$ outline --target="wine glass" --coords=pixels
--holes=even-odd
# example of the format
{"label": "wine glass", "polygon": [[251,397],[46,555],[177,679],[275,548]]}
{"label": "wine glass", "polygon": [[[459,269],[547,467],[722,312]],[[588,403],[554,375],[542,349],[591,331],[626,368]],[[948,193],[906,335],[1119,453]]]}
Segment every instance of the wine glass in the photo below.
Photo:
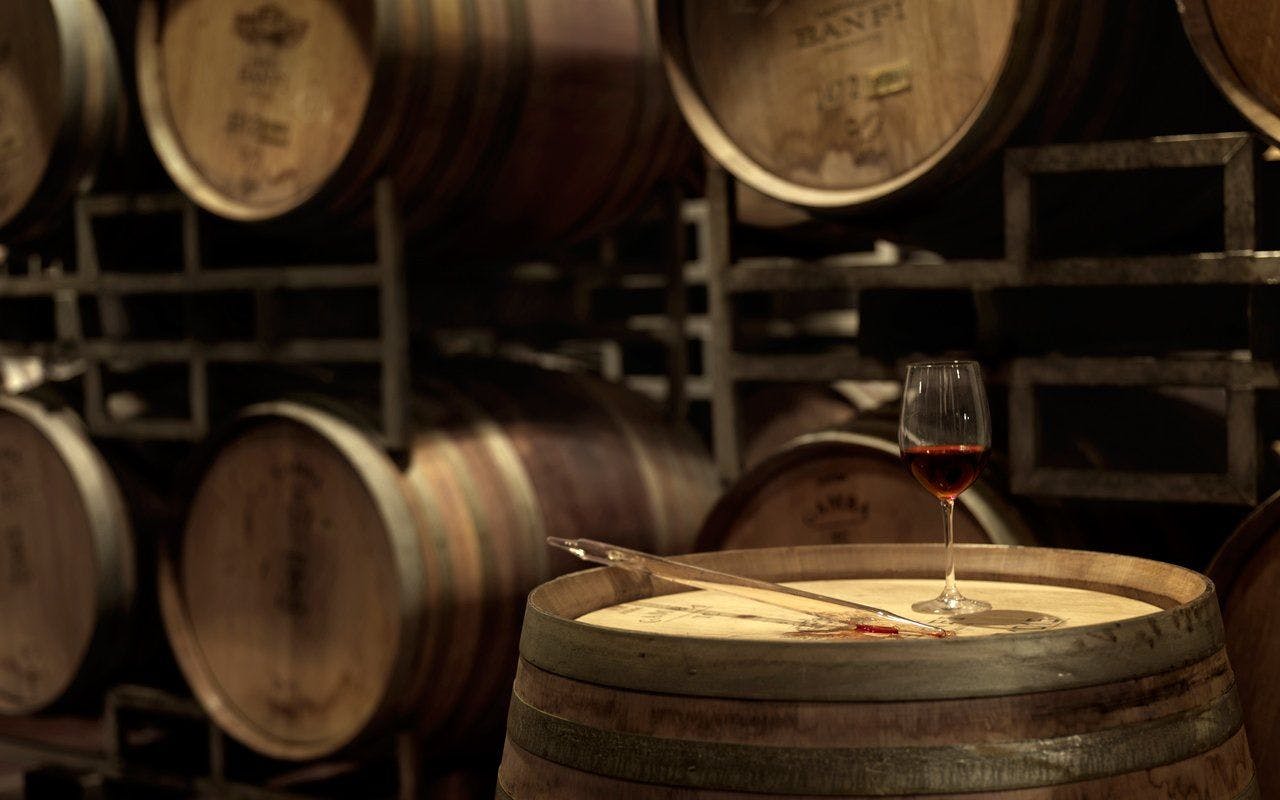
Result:
{"label": "wine glass", "polygon": [[911,607],[918,612],[948,614],[974,613],[991,609],[990,603],[964,598],[956,587],[953,519],[955,498],[975,481],[987,460],[991,442],[989,410],[979,364],[971,360],[909,364],[904,386],[899,432],[900,452],[915,478],[940,501],[944,518],[945,534],[945,587],[937,598],[916,603]]}

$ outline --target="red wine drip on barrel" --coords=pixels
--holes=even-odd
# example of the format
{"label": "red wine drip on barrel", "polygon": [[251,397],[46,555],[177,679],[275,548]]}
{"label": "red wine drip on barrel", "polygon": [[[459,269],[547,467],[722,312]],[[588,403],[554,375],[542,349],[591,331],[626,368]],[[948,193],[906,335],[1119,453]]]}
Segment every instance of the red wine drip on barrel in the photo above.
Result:
{"label": "red wine drip on barrel", "polygon": [[907,448],[902,454],[912,473],[923,486],[940,499],[953,499],[971,485],[981,472],[989,455],[988,447],[978,445],[930,445]]}

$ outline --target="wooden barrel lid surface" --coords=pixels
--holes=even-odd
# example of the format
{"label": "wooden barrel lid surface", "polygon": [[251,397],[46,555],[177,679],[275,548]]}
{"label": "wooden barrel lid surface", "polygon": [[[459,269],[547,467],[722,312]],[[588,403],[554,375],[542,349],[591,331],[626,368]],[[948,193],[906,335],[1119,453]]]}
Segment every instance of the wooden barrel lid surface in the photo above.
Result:
{"label": "wooden barrel lid surface", "polygon": [[[1222,626],[1212,585],[1201,575],[1175,566],[1124,556],[1047,548],[958,545],[957,573],[961,582],[991,580],[1046,584],[1102,592],[1157,606],[1162,611],[1123,620],[1064,629],[942,640],[860,641],[776,641],[695,639],[619,630],[574,622],[590,612],[684,590],[673,584],[660,584],[616,570],[593,570],[550,581],[530,594],[521,646],[522,657],[541,668],[577,679],[647,691],[727,697],[822,700],[920,699],[987,695],[1093,685],[1139,670],[1168,669],[1222,648]],[[860,578],[919,578],[939,586],[942,567],[942,546],[913,544],[855,544],[725,551],[680,557],[694,563],[766,580],[814,580]],[[794,682],[795,669],[808,670],[805,682]],[[725,658],[738,666],[726,673]],[[1154,636],[1162,643],[1158,650],[1150,646]],[[646,657],[632,658],[638,646]]]}
{"label": "wooden barrel lid surface", "polygon": [[[1053,549],[961,545],[958,571],[966,592],[992,600],[994,610],[954,621],[960,635],[946,639],[871,636],[816,623],[763,605],[754,609],[718,593],[698,592],[615,569],[590,570],[546,583],[530,595],[499,782],[512,798],[589,797],[593,789],[627,797],[729,799],[754,793],[808,797],[931,796],[989,798],[1199,797],[1228,800],[1258,796],[1213,587],[1204,576],[1171,565],[1108,554]],[[942,547],[917,545],[841,545],[719,552],[683,557],[690,563],[827,590],[906,611],[912,601],[937,593]]]}
{"label": "wooden barrel lid surface", "polygon": [[[1143,601],[1092,590],[1041,584],[963,579],[961,588],[967,597],[989,601],[994,607],[989,611],[956,617],[921,615],[910,610],[914,602],[935,597],[940,588],[940,580],[879,578],[789,582],[796,588],[883,608],[889,611],[951,630],[962,637],[1064,629],[1123,620],[1161,611],[1159,607]],[[706,590],[680,593],[626,603],[594,611],[577,618],[579,622],[617,629],[673,636],[768,640],[884,638],[873,634],[861,634],[789,609],[771,607],[732,595]]]}
{"label": "wooden barrel lid surface", "polygon": [[1210,76],[1230,101],[1252,123],[1273,140],[1280,141],[1280,62],[1272,30],[1280,4],[1271,0],[1184,0],[1178,3],[1188,37]]}
{"label": "wooden barrel lid surface", "polygon": [[293,0],[287,3],[228,3],[223,0],[180,0],[163,4],[145,3],[140,8],[139,32],[159,45],[139,48],[140,96],[156,149],[177,182],[201,204],[232,219],[264,219],[294,209],[313,196],[341,166],[362,126],[378,64],[375,58],[375,40],[388,34],[375,26],[395,24],[385,17],[386,3],[334,0]]}
{"label": "wooden barrel lid surface", "polygon": [[285,402],[252,409],[244,429],[219,452],[194,496],[180,550],[162,559],[161,596],[166,626],[183,670],[217,722],[243,740],[283,755],[350,737],[390,710],[397,699],[385,697],[387,686],[402,685],[415,639],[423,592],[421,558],[409,511],[399,493],[397,474],[391,462],[354,428],[325,413]]}
{"label": "wooden barrel lid surface", "polygon": [[673,91],[691,127],[711,153],[742,180],[770,196],[810,207],[840,207],[870,202],[897,192],[948,159],[985,113],[994,93],[1008,91],[1014,36],[1037,14],[1015,0],[925,2],[830,3],[824,0],[785,3],[730,0],[680,3],[669,0],[660,4],[660,23]]}
{"label": "wooden barrel lid surface", "polygon": [[[135,582],[131,533],[121,494],[104,462],[80,432],[67,421],[29,401],[12,399],[0,400],[0,713],[17,714],[39,711],[71,691],[78,678],[92,669],[90,649],[112,648],[113,622],[118,622],[132,604]],[[111,655],[98,652],[94,657],[102,659]]]}
{"label": "wooden barrel lid surface", "polygon": [[0,4],[0,228],[24,207],[38,187],[47,167],[62,120],[62,92],[61,41],[53,5],[45,2],[12,2]]}
{"label": "wooden barrel lid surface", "polygon": [[1258,781],[1266,797],[1280,791],[1280,692],[1274,679],[1280,667],[1280,621],[1276,604],[1280,597],[1280,535],[1280,493],[1269,498],[1242,523],[1216,554],[1207,572],[1218,588],[1226,630],[1227,646],[1237,677],[1251,745],[1258,768]]}
{"label": "wooden barrel lid surface", "polygon": [[[939,542],[942,536],[942,518],[937,501],[917,483],[901,462],[896,444],[881,436],[841,431],[824,431],[794,439],[785,449],[760,463],[729,488],[705,520],[699,538],[698,549],[730,549],[781,545],[836,544],[862,542]],[[958,497],[955,530],[958,542],[1024,544],[1034,540],[1016,512],[999,500],[994,491],[980,483]]]}

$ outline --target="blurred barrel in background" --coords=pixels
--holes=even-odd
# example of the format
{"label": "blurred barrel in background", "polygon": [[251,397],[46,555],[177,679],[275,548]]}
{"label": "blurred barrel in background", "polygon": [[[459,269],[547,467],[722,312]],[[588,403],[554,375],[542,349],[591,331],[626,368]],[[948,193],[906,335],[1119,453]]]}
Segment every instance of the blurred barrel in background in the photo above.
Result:
{"label": "blurred barrel in background", "polygon": [[1233,105],[1254,125],[1274,141],[1280,141],[1280,71],[1272,23],[1280,5],[1271,0],[1182,0],[1178,5],[1189,40],[1208,73]]}
{"label": "blurred barrel in background", "polygon": [[1274,796],[1280,789],[1280,696],[1275,687],[1275,677],[1280,667],[1280,618],[1277,614],[1277,603],[1280,598],[1280,527],[1280,495],[1273,495],[1252,513],[1218,551],[1207,571],[1218,589],[1225,624],[1228,649],[1237,679],[1252,751],[1258,768],[1258,781],[1264,797]]}
{"label": "blurred barrel in background", "polygon": [[139,595],[134,531],[121,489],[103,457],[68,413],[50,411],[30,399],[0,398],[0,715],[30,714],[83,699],[106,684],[130,658],[130,635]]}
{"label": "blurred barrel in background", "polygon": [[397,464],[359,427],[319,408],[283,402],[252,409],[212,458],[193,498],[185,530],[161,558],[161,600],[165,623],[181,666],[201,703],[220,726],[257,751],[283,758],[312,758],[387,731],[394,720],[416,729],[441,752],[475,742],[468,736],[499,728],[512,673],[525,593],[538,583],[579,563],[547,552],[545,536],[592,536],[659,553],[689,551],[700,520],[720,488],[709,458],[690,433],[671,427],[640,400],[594,379],[512,365],[485,368],[474,365],[426,388],[415,406],[416,431],[403,464]]}
{"label": "blurred barrel in background", "polygon": [[[926,492],[903,465],[892,424],[876,421],[869,425],[854,423],[846,430],[831,430],[808,434],[789,441],[783,448],[751,468],[729,488],[705,520],[698,540],[699,550],[750,548],[785,545],[942,541],[942,517],[936,500]],[[1021,516],[990,483],[980,480],[958,497],[955,530],[957,542],[1032,544],[1036,540]]]}
{"label": "blurred barrel in background", "polygon": [[283,0],[231,3],[220,0],[144,0],[139,17],[138,73],[145,119],[157,151],[176,183],[205,209],[235,220],[267,220],[310,209],[341,217],[361,205],[379,176],[393,177],[412,228],[429,227],[434,237],[470,249],[508,248],[583,235],[634,210],[656,181],[689,157],[686,136],[660,68],[651,0],[599,3],[580,0],[359,0]]}
{"label": "blurred barrel in background", "polygon": [[860,227],[959,253],[1000,237],[1000,151],[1007,145],[1201,132],[1239,127],[1191,56],[1172,5],[1135,2],[1001,2],[884,0],[858,2],[735,0],[659,1],[659,24],[674,95],[692,129],[709,153],[742,181],[768,195],[799,206],[861,217]]}
{"label": "blurred barrel in background", "polygon": [[845,428],[867,413],[875,412],[878,419],[899,412],[895,401],[900,394],[900,387],[894,382],[839,381],[828,384],[778,384],[759,387],[745,396],[741,403],[741,415],[747,438],[743,445],[742,464],[750,469],[801,435],[825,430]]}
{"label": "blurred barrel in background", "polygon": [[124,108],[116,53],[103,14],[95,0],[28,0],[0,3],[0,240],[11,243],[37,236],[53,223],[53,216],[65,206],[76,190],[91,183],[102,156],[120,143],[123,135]]}

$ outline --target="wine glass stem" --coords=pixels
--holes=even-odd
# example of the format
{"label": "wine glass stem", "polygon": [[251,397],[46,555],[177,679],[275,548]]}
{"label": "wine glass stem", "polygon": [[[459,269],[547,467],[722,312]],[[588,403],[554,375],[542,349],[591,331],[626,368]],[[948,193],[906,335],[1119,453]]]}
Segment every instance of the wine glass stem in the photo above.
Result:
{"label": "wine glass stem", "polygon": [[941,504],[944,518],[945,536],[945,565],[946,573],[944,590],[942,597],[948,599],[959,598],[960,594],[956,588],[954,533],[953,521],[954,513],[954,500],[949,498],[941,500]]}

